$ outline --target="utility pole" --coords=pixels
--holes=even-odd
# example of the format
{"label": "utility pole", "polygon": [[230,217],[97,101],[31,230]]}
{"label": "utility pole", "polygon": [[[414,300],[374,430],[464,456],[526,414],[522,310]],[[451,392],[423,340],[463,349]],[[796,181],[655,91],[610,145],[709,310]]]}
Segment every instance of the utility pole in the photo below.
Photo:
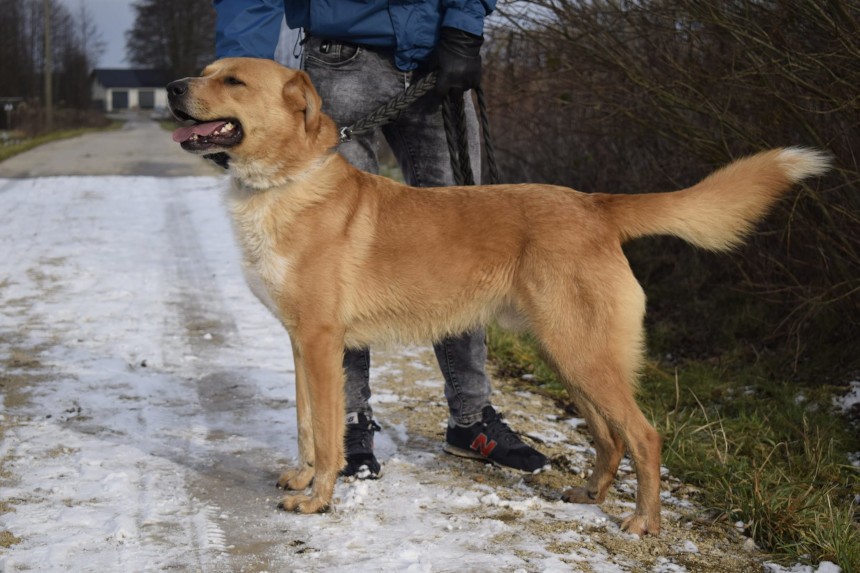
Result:
{"label": "utility pole", "polygon": [[51,0],[44,0],[44,10],[45,14],[44,27],[44,82],[46,122],[47,131],[52,131],[53,127],[52,80],[52,60],[51,37]]}

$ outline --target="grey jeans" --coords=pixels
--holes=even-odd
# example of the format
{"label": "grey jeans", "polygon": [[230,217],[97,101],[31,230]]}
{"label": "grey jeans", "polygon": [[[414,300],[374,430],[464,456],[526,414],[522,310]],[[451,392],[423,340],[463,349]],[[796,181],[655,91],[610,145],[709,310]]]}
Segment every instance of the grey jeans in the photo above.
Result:
{"label": "grey jeans", "polygon": [[[395,67],[392,53],[355,45],[330,41],[312,37],[305,43],[302,63],[323,101],[323,111],[331,117],[339,127],[350,125],[376,109],[407,88],[413,78],[413,72],[404,72]],[[380,132],[390,146],[408,184],[422,187],[449,186],[454,184],[441,112],[441,99],[434,93],[428,93],[402,113],[396,120],[371,133],[355,136],[353,140],[339,146],[338,150],[355,168],[374,173],[378,172],[377,146]],[[483,328],[454,337],[449,337],[433,346],[445,381],[445,394],[452,418],[459,424],[468,425],[480,420],[482,409],[489,404],[490,386],[485,367],[487,353]],[[371,416],[369,379],[370,351],[365,349],[347,350],[344,358],[347,412],[360,412]],[[471,97],[465,98],[472,165],[476,178],[480,172],[480,155],[477,120]]]}

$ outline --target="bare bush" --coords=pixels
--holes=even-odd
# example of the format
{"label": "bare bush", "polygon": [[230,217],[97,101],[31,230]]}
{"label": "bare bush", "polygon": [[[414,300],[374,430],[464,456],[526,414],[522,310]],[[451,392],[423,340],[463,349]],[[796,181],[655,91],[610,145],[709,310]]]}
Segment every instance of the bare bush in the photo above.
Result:
{"label": "bare bush", "polygon": [[16,113],[16,130],[25,137],[32,138],[48,134],[52,131],[62,131],[85,128],[105,128],[111,124],[111,120],[102,112],[97,110],[72,108],[65,107],[54,110],[51,130],[47,126],[45,109],[37,105],[21,105]]}
{"label": "bare bush", "polygon": [[759,348],[776,347],[797,367],[798,360],[827,353],[830,371],[860,367],[856,346],[860,332],[860,166],[854,150],[860,149],[860,3],[846,0],[738,0],[706,2],[695,0],[632,1],[541,0],[507,3],[500,7],[504,22],[491,31],[487,49],[485,83],[503,178],[507,181],[546,181],[591,191],[631,193],[668,190],[690,184],[718,165],[764,148],[794,144],[830,149],[838,169],[785,201],[739,256],[725,257],[697,253],[673,240],[635,245],[630,249],[637,273],[662,284],[651,308],[668,317],[683,312],[679,322],[699,324],[698,332],[685,332],[686,342],[708,349],[720,346],[706,328],[713,313],[725,310],[695,303],[715,290],[739,287],[756,298],[744,297],[777,328],[760,328],[741,320],[738,329],[748,331]]}

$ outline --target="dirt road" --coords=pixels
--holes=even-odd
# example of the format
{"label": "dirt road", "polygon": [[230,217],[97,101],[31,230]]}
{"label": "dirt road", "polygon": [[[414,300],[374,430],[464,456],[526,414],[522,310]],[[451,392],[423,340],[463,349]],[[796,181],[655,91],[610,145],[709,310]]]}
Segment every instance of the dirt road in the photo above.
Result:
{"label": "dirt road", "polygon": [[131,113],[120,117],[125,120],[124,127],[117,131],[89,134],[44,145],[0,163],[0,177],[11,178],[86,175],[128,175],[166,177],[203,175],[217,175],[219,169],[191,155],[182,153],[166,134],[165,130],[146,116]]}
{"label": "dirt road", "polygon": [[709,524],[691,489],[665,475],[663,535],[641,541],[618,531],[619,517],[632,510],[635,482],[629,463],[624,463],[618,485],[603,509],[559,502],[561,485],[582,483],[593,452],[580,423],[546,399],[497,380],[494,404],[553,459],[552,470],[526,477],[443,454],[441,448],[447,414],[440,375],[427,348],[398,348],[374,352],[373,404],[383,431],[377,435],[377,452],[385,467],[379,481],[338,483],[334,512],[304,517],[277,511],[276,475],[296,457],[293,366],[285,333],[245,287],[220,195],[226,181],[222,173],[174,147],[168,133],[148,121],[130,121],[124,130],[55,143],[0,164],[0,339],[2,442],[0,464],[0,571],[151,571],[280,572],[284,571],[725,572],[762,571],[762,564],[731,528]]}

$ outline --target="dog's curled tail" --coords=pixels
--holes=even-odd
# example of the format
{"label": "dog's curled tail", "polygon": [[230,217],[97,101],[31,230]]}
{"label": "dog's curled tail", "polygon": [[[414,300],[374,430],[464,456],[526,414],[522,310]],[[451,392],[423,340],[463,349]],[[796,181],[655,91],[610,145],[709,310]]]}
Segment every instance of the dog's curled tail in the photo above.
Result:
{"label": "dog's curled tail", "polygon": [[823,174],[829,169],[830,162],[828,154],[813,149],[790,147],[770,150],[738,160],[716,171],[694,186],[676,192],[633,195],[598,195],[596,200],[603,204],[620,233],[622,242],[633,238],[650,235],[671,235],[679,237],[697,246],[714,251],[728,250],[740,244],[753,227],[792,185],[806,178]]}

